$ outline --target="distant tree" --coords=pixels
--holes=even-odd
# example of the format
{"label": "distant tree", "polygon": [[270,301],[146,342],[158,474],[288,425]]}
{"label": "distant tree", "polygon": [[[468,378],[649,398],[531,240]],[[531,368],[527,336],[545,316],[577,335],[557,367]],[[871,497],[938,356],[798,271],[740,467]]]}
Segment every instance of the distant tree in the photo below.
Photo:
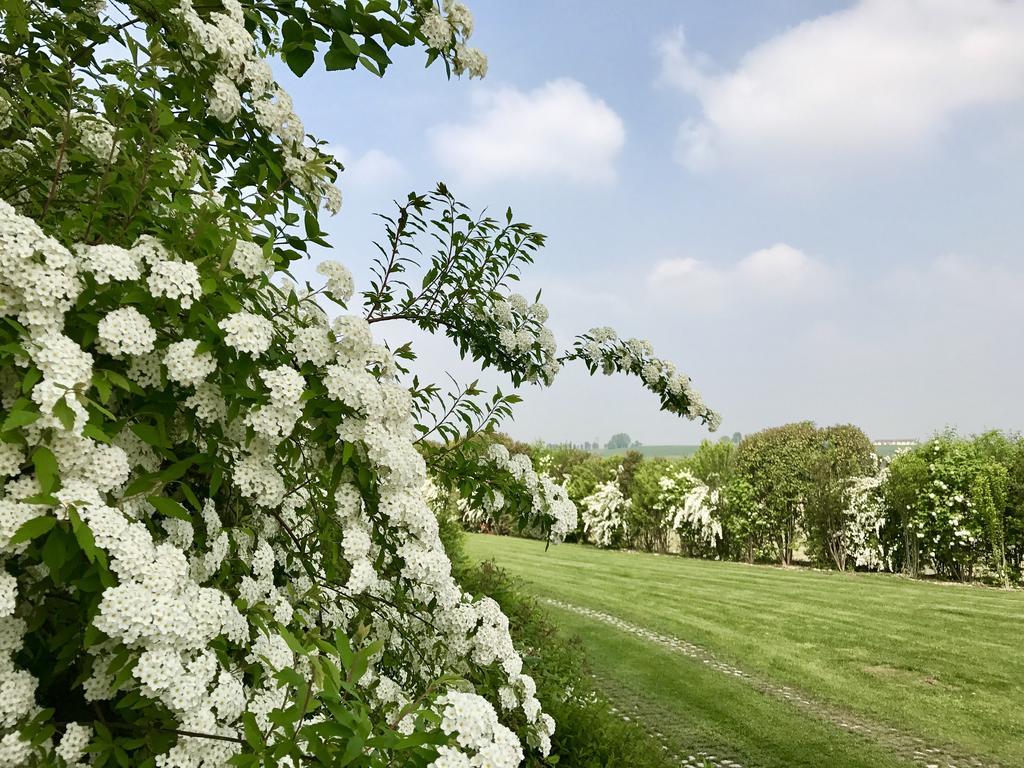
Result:
{"label": "distant tree", "polygon": [[610,450],[621,450],[630,448],[632,441],[629,435],[625,433],[617,433],[610,438],[605,447]]}
{"label": "distant tree", "polygon": [[692,474],[711,489],[717,489],[722,487],[730,481],[734,474],[736,468],[737,446],[726,437],[717,442],[704,440],[693,455],[688,458],[687,463]]}
{"label": "distant tree", "polygon": [[1004,543],[1005,564],[1019,575],[1024,557],[1024,439],[1019,435],[1010,435],[996,431],[990,431],[976,437],[973,441],[976,451],[982,456],[999,464],[1005,469],[1007,481],[1004,506],[1001,512],[1001,526]]}
{"label": "distant tree", "polygon": [[892,459],[888,468],[888,477],[882,489],[886,512],[886,522],[882,532],[881,544],[893,570],[903,572],[912,577],[919,577],[921,569],[921,546],[915,525],[919,489],[927,486],[929,482],[929,471],[928,460],[923,450],[914,449],[897,453]]}
{"label": "distant tree", "polygon": [[744,438],[740,444],[737,456],[738,468],[751,486],[767,525],[772,532],[772,543],[777,559],[783,564],[791,564],[795,541],[802,522],[805,504],[812,491],[811,469],[814,459],[818,431],[812,422],[799,422],[761,431]]}
{"label": "distant tree", "polygon": [[854,508],[848,503],[853,479],[874,476],[878,468],[878,459],[871,441],[861,429],[852,425],[837,425],[817,430],[813,454],[808,469],[811,482],[804,509],[804,525],[811,554],[816,562],[823,565],[831,564],[840,570],[845,570],[851,549],[847,534],[850,529],[850,517]]}
{"label": "distant tree", "polygon": [[731,439],[734,444],[738,445],[742,440],[743,434],[737,431],[738,432],[734,432]]}
{"label": "distant tree", "polygon": [[628,484],[630,505],[625,515],[630,546],[648,551],[667,551],[670,518],[668,519],[658,501],[661,481],[672,468],[679,463],[660,458],[644,460],[639,452],[629,451],[622,463],[619,473],[620,485]]}
{"label": "distant tree", "polygon": [[639,448],[643,445],[642,444],[639,440],[634,440],[631,444],[632,449],[633,448]]}
{"label": "distant tree", "polygon": [[1000,453],[1010,457],[1012,449],[988,435],[974,441],[963,439],[952,433],[945,433],[895,457],[890,466],[889,479],[884,490],[893,533],[903,538],[907,551],[904,567],[916,576],[924,564],[941,576],[958,580],[970,580],[976,577],[978,566],[987,566],[988,571],[1006,584],[1009,576],[1007,505],[1010,494],[1010,471],[997,457]]}

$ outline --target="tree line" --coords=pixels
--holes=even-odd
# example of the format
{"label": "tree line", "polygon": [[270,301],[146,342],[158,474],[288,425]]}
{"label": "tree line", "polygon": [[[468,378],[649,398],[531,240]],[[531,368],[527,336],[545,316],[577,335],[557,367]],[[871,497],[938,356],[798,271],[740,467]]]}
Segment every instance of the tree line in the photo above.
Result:
{"label": "tree line", "polygon": [[634,450],[610,458],[571,448],[519,444],[512,449],[529,452],[537,468],[563,483],[581,513],[575,539],[603,546],[663,552],[675,551],[688,556],[749,562],[802,563],[841,570],[876,570],[965,581],[982,579],[1004,584],[1021,581],[1024,558],[1024,438],[996,430],[968,438],[949,431],[883,459],[863,431],[852,424],[821,427],[806,421],[761,430],[739,440],[704,441],[695,454],[684,459],[646,458]]}

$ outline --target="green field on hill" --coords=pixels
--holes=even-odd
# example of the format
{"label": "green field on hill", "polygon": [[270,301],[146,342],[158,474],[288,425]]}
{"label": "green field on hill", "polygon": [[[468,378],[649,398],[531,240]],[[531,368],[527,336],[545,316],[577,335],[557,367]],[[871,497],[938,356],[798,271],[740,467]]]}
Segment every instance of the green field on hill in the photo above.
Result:
{"label": "green field on hill", "polygon": [[1024,766],[1024,724],[1019,715],[1024,692],[1024,592],[920,582],[889,575],[834,573],[696,560],[564,544],[546,549],[540,541],[470,534],[466,548],[475,560],[491,559],[523,580],[525,589],[542,600],[562,628],[581,637],[602,690],[630,717],[638,720],[684,758],[702,750],[745,766]]}
{"label": "green field on hill", "polygon": [[603,457],[607,457],[625,454],[629,450],[634,450],[649,458],[679,458],[691,456],[697,451],[699,445],[642,445],[636,448],[624,449],[601,449],[594,452]]}

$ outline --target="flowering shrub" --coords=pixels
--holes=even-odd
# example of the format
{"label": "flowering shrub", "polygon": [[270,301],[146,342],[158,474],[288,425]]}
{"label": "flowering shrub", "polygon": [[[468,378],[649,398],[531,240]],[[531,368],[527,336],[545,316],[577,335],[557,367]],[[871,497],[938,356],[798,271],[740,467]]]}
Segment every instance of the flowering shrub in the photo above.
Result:
{"label": "flowering shrub", "polygon": [[873,570],[880,570],[886,566],[885,554],[881,544],[882,532],[886,522],[886,512],[882,490],[887,478],[887,469],[883,467],[877,474],[860,476],[851,479],[846,490],[846,511],[842,537],[842,548],[852,559],[855,565]]}
{"label": "flowering shrub", "polygon": [[696,544],[713,550],[722,537],[722,526],[717,516],[720,491],[706,486],[683,469],[673,478],[663,478],[662,490],[668,493],[679,494],[681,490],[680,485],[690,484],[689,490],[683,491],[680,503],[670,508],[671,520],[671,528],[684,536],[691,536],[696,540]]}
{"label": "flowering shrub", "polygon": [[[14,1],[6,5],[0,52],[0,342],[0,473],[0,766],[97,762],[160,767],[231,765],[518,765],[527,751],[546,754],[555,723],[542,710],[496,602],[470,599],[455,583],[426,494],[427,467],[441,487],[459,486],[468,498],[483,492],[475,444],[463,434],[491,430],[518,398],[498,393],[483,407],[473,386],[454,396],[405,377],[415,356],[408,346],[391,351],[374,340],[372,324],[398,318],[448,335],[461,351],[521,382],[548,382],[578,351],[558,355],[543,307],[510,293],[509,285],[544,240],[523,223],[470,215],[442,185],[431,195],[411,195],[391,220],[371,284],[358,298],[349,271],[336,261],[321,264],[322,287],[297,287],[287,278],[290,265],[324,240],[318,216],[340,207],[339,166],[305,130],[265,59],[275,54],[300,76],[321,55],[326,69],[387,69],[391,47],[421,43],[452,72],[480,76],[487,67],[481,54],[466,46],[473,19],[461,4],[346,2],[127,0],[118,4]],[[489,461],[518,485],[527,522],[558,538],[576,523],[564,493],[516,459],[492,454]],[[715,423],[684,378],[658,363],[659,374],[644,379],[672,410]],[[604,364],[628,372],[655,363],[644,347]]]}
{"label": "flowering shrub", "polygon": [[584,534],[587,539],[598,546],[607,548],[620,544],[627,531],[624,516],[630,505],[629,501],[624,495],[617,481],[609,481],[599,485],[593,493],[582,500],[583,511],[582,520]]}
{"label": "flowering shrub", "polygon": [[980,454],[972,443],[956,439],[950,435],[941,435],[912,452],[895,458],[889,469],[890,483],[897,486],[912,478],[912,496],[902,523],[914,569],[918,568],[918,558],[940,575],[962,580],[973,577],[976,566],[985,565],[1005,579],[1005,528],[1003,520],[1008,478],[1006,468]]}

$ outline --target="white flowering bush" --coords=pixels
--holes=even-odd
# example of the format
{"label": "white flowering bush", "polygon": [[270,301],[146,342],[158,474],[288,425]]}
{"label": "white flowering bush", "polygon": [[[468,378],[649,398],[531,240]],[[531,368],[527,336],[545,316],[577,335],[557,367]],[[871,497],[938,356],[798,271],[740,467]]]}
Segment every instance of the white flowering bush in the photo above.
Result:
{"label": "white flowering bush", "polygon": [[583,533],[586,539],[598,546],[607,548],[619,545],[627,532],[625,514],[630,506],[630,500],[625,497],[617,481],[613,480],[599,484],[593,493],[583,499],[581,503],[583,509],[582,516]]}
{"label": "white flowering bush", "polygon": [[[461,351],[521,382],[548,382],[577,352],[558,353],[542,306],[511,293],[509,286],[544,239],[524,224],[469,215],[442,186],[432,195],[412,195],[389,223],[372,285],[357,298],[349,270],[334,261],[320,265],[324,286],[295,286],[288,267],[325,241],[318,216],[339,209],[338,163],[308,136],[266,60],[277,55],[300,76],[319,58],[327,69],[387,69],[391,47],[421,44],[455,74],[484,75],[486,60],[467,45],[473,18],[459,3],[389,2],[125,0],[114,4],[13,0],[4,6],[0,58],[0,475],[0,766],[110,764],[149,766],[361,765],[512,766],[547,753],[555,724],[541,709],[498,604],[463,593],[453,578],[426,495],[427,465],[441,483],[478,494],[481,480],[465,468],[481,465],[466,435],[492,429],[518,397],[497,393],[485,408],[463,391],[450,411],[440,388],[409,379],[412,349],[389,350],[374,339],[372,324],[398,318],[448,335]],[[576,525],[565,493],[514,459],[492,454],[490,461],[527,489],[529,521],[557,538]],[[645,380],[674,410],[714,422],[675,373]],[[643,349],[604,365],[631,372],[652,362]]]}
{"label": "white flowering bush", "polygon": [[900,532],[905,540],[902,548],[910,552],[910,561],[903,566],[916,575],[925,566],[942,576],[962,580],[973,578],[985,568],[1002,581],[1006,581],[1006,514],[1008,475],[1006,467],[992,460],[978,449],[978,443],[959,439],[950,434],[942,434],[913,450],[894,457],[889,466],[884,490],[890,515],[890,528]]}
{"label": "white flowering bush", "polygon": [[667,470],[658,480],[658,487],[653,506],[664,516],[666,527],[677,535],[680,547],[686,554],[693,556],[715,556],[717,544],[723,539],[723,528],[720,508],[724,499],[722,490],[710,487],[693,474],[684,463]]}
{"label": "white flowering bush", "polygon": [[882,535],[886,522],[886,510],[882,493],[882,488],[887,478],[888,470],[883,466],[876,474],[866,475],[849,479],[845,495],[846,503],[846,522],[843,528],[842,546],[856,566],[874,570],[882,570],[887,564],[884,549],[882,545]]}

